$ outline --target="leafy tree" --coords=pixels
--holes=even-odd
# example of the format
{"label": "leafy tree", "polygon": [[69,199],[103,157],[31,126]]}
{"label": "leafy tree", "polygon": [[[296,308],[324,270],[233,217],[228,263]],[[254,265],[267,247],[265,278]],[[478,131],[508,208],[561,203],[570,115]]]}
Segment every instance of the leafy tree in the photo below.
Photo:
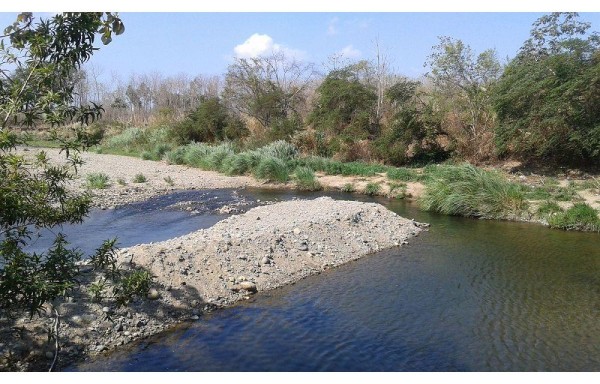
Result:
{"label": "leafy tree", "polygon": [[201,102],[197,109],[193,111],[181,122],[173,127],[172,134],[181,145],[192,141],[201,142],[213,142],[225,140],[232,140],[244,137],[247,133],[247,129],[242,121],[238,118],[232,116],[228,110],[218,97],[208,97]]}
{"label": "leafy tree", "polygon": [[466,45],[460,40],[453,39],[449,37],[440,37],[440,43],[433,47],[433,51],[426,63],[431,70],[426,77],[431,81],[434,88],[433,96],[437,105],[438,111],[432,111],[440,114],[444,130],[455,146],[456,155],[477,161],[486,159],[493,155],[493,128],[496,121],[491,103],[491,88],[497,80],[502,69],[494,50],[487,50],[477,55]]}
{"label": "leafy tree", "polygon": [[542,17],[533,24],[531,36],[524,44],[516,58],[509,63],[495,90],[494,105],[498,115],[499,123],[496,132],[496,142],[502,155],[537,161],[549,161],[579,165],[596,163],[600,158],[600,76],[600,37],[595,33],[585,36],[591,24],[579,22],[577,13],[554,13]]}
{"label": "leafy tree", "polygon": [[411,162],[424,163],[443,160],[447,157],[447,152],[440,146],[439,139],[444,134],[441,130],[440,122],[432,111],[432,102],[426,96],[419,81],[413,81],[406,79],[401,79],[387,89],[385,95],[394,113],[387,125],[382,130],[381,136],[373,141],[374,150],[379,157],[386,162],[396,165],[401,165]]}
{"label": "leafy tree", "polygon": [[332,70],[317,89],[318,96],[309,119],[315,128],[331,135],[340,135],[352,137],[354,140],[367,138],[376,134],[378,130],[378,124],[375,120],[375,111],[377,96],[374,87],[362,83],[360,74],[367,62],[360,62],[337,70]]}
{"label": "leafy tree", "polygon": [[[95,39],[99,35],[104,44],[110,43],[113,34],[121,34],[125,29],[118,15],[110,13],[68,13],[56,15],[48,19],[35,21],[31,13],[21,13],[13,24],[6,28],[0,46],[0,306],[2,316],[26,311],[32,316],[43,309],[46,303],[67,295],[76,284],[77,262],[82,256],[79,252],[68,248],[65,237],[59,233],[50,249],[42,254],[26,252],[25,248],[36,231],[40,229],[81,222],[90,209],[90,197],[72,192],[66,186],[73,178],[81,161],[77,155],[78,151],[96,143],[99,139],[84,128],[86,124],[95,120],[103,112],[100,105],[75,105],[74,100],[74,85],[70,77],[93,55]],[[79,125],[72,138],[60,138],[66,158],[65,165],[52,165],[42,151],[33,160],[16,152],[17,145],[22,144],[11,128],[17,126],[32,127],[39,123],[54,126],[76,121]]]}

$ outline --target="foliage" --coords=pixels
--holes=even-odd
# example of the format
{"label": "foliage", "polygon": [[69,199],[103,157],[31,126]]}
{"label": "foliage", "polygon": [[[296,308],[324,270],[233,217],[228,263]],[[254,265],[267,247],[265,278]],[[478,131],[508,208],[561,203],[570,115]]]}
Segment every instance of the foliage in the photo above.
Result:
{"label": "foliage", "polygon": [[458,40],[447,37],[441,37],[438,45],[433,47],[433,51],[426,63],[432,71],[427,75],[434,87],[433,97],[437,103],[444,131],[452,142],[455,148],[455,153],[460,157],[477,161],[485,160],[493,157],[493,128],[496,123],[491,101],[491,89],[501,74],[501,67],[494,50],[487,50],[476,56],[469,46]]}
{"label": "foliage", "polygon": [[500,122],[496,131],[496,140],[500,153],[505,156],[513,156],[532,161],[549,161],[574,165],[594,164],[600,159],[600,110],[597,106],[600,102],[600,37],[596,34],[591,34],[586,39],[577,36],[585,34],[590,24],[578,22],[576,13],[553,13],[537,20],[531,33],[532,37],[524,43],[518,56],[509,63],[495,90],[494,104]]}
{"label": "foliage", "polygon": [[88,188],[93,189],[103,189],[107,188],[110,184],[109,183],[109,176],[104,173],[91,173],[86,176],[87,186]]}
{"label": "foliage", "polygon": [[328,135],[340,135],[351,140],[357,140],[374,136],[379,130],[379,122],[374,120],[374,112],[377,96],[374,87],[361,83],[360,72],[367,63],[361,62],[341,69],[331,71],[317,89],[318,96],[314,104],[309,121],[317,130],[325,131]]}
{"label": "foliage", "polygon": [[525,213],[527,205],[523,191],[518,184],[510,183],[500,174],[494,171],[487,171],[468,164],[456,166],[441,166],[430,168],[429,176],[425,183],[426,189],[420,202],[422,209],[439,212],[444,214],[477,217],[487,219],[503,219],[519,217]]}
{"label": "foliage", "polygon": [[427,98],[420,82],[400,79],[386,91],[386,97],[391,105],[390,109],[394,112],[389,122],[382,129],[381,135],[372,142],[373,149],[378,158],[393,165],[401,165],[411,162],[427,162],[444,160],[448,156],[446,151],[440,144],[438,138],[443,135],[441,119],[434,111],[433,105],[434,99]]}
{"label": "foliage", "polygon": [[177,124],[171,129],[170,134],[178,144],[185,144],[191,142],[206,142],[213,143],[218,141],[239,139],[247,135],[248,131],[243,122],[239,119],[233,116],[218,97],[206,97],[201,101],[199,106],[193,111],[181,122]]}
{"label": "foliage", "polygon": [[[57,14],[45,20],[35,21],[31,13],[21,13],[14,24],[5,29],[6,38],[0,44],[0,122],[0,263],[0,310],[8,312],[28,311],[30,315],[42,310],[45,303],[68,295],[76,284],[77,264],[81,257],[80,252],[68,248],[64,235],[58,233],[51,248],[43,254],[23,251],[37,230],[59,226],[64,223],[80,223],[89,211],[90,197],[86,194],[79,195],[69,191],[66,186],[74,178],[81,161],[75,152],[95,144],[99,138],[96,134],[85,129],[85,125],[99,117],[103,107],[96,105],[77,105],[74,101],[74,89],[71,75],[93,55],[95,37],[99,34],[104,44],[108,44],[113,33],[120,34],[125,29],[118,16],[110,13],[75,13]],[[65,153],[67,162],[63,165],[52,165],[42,151],[34,158],[21,156],[14,151],[19,142],[10,128],[17,125],[31,127],[40,122],[54,126],[72,122],[80,123],[73,134],[65,138],[56,137]]]}
{"label": "foliage", "polygon": [[322,186],[316,178],[314,172],[310,168],[306,167],[297,167],[294,173],[297,188],[301,190],[314,191],[321,190]]}
{"label": "foliage", "polygon": [[126,305],[137,297],[144,298],[148,293],[152,280],[152,276],[150,272],[146,270],[141,270],[137,269],[123,276],[113,290],[115,294],[118,306]]}
{"label": "foliage", "polygon": [[241,114],[251,117],[257,121],[265,128],[271,129],[272,138],[281,139],[298,128],[301,121],[300,112],[305,102],[305,95],[310,80],[314,73],[312,64],[304,64],[292,58],[286,57],[283,52],[275,52],[271,54],[249,58],[235,58],[234,63],[229,66],[225,79],[226,84],[223,93],[229,107]]}
{"label": "foliage", "polygon": [[598,211],[585,203],[575,203],[572,207],[565,211],[556,213],[548,218],[548,222],[551,227],[569,230],[591,231],[600,232],[600,219],[598,215]]}

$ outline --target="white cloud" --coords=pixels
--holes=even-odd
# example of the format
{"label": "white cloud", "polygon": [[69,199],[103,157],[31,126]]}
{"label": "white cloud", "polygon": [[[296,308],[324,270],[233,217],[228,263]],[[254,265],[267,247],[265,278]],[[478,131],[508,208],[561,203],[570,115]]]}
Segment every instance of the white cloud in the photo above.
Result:
{"label": "white cloud", "polygon": [[255,33],[247,39],[244,43],[237,45],[234,49],[236,56],[242,58],[247,58],[256,57],[266,53],[270,53],[276,51],[280,49],[279,45],[274,43],[273,39],[268,35]]}
{"label": "white cloud", "polygon": [[328,25],[327,31],[327,35],[331,35],[329,36],[335,35],[339,33],[337,26],[339,19],[338,17],[333,17],[335,18],[331,19]]}
{"label": "white cloud", "polygon": [[352,59],[360,57],[363,53],[361,51],[353,47],[353,45],[348,45],[338,52],[340,54],[344,57],[347,58]]}
{"label": "white cloud", "polygon": [[279,52],[283,52],[287,56],[293,57],[298,59],[302,59],[306,56],[305,52],[287,47],[274,42],[273,38],[266,34],[255,33],[247,39],[241,44],[234,47],[235,56],[239,58],[252,58]]}

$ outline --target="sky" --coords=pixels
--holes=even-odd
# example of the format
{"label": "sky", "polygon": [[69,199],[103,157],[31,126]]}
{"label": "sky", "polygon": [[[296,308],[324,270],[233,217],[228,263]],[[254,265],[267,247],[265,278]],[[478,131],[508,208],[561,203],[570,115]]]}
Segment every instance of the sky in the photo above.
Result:
{"label": "sky", "polygon": [[[115,37],[109,46],[99,44],[100,50],[95,53],[91,61],[106,76],[115,72],[125,79],[133,73],[140,74],[158,72],[166,76],[184,73],[191,75],[223,75],[235,57],[248,57],[273,51],[281,51],[302,61],[315,63],[318,69],[325,70],[323,66],[332,55],[340,55],[349,60],[373,60],[375,56],[377,41],[381,51],[388,59],[395,73],[416,78],[428,71],[424,64],[439,36],[447,36],[461,40],[478,53],[491,48],[496,50],[499,59],[503,62],[515,56],[520,46],[528,38],[532,23],[546,12],[307,12],[119,12],[126,29],[123,35]],[[580,18],[592,24],[591,30],[600,31],[600,12],[580,12]],[[16,13],[0,13],[0,25],[7,25],[14,20]],[[53,13],[34,13],[35,16],[47,17]]]}

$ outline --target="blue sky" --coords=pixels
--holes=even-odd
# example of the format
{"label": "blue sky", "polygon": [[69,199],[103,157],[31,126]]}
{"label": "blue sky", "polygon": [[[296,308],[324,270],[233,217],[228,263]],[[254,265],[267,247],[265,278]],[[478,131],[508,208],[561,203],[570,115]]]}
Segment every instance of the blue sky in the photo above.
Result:
{"label": "blue sky", "polygon": [[[394,13],[324,13],[320,12],[304,13],[142,13],[120,12],[127,30],[124,34],[115,38],[109,46],[103,47],[94,55],[92,62],[107,74],[116,70],[124,79],[132,73],[149,73],[155,71],[169,76],[181,73],[211,75],[224,74],[234,55],[248,55],[267,50],[282,50],[303,60],[315,63],[319,67],[333,54],[342,52],[349,60],[374,59],[375,43],[377,39],[383,52],[387,55],[396,73],[416,78],[427,70],[422,66],[440,36],[448,36],[462,40],[477,52],[490,48],[496,49],[499,59],[512,58],[528,35],[533,22],[544,13],[503,12],[499,13],[412,13],[408,12]],[[600,13],[580,13],[581,19],[592,23],[592,30],[600,31]],[[0,17],[0,25],[6,25],[14,19],[16,13],[2,13]]]}

